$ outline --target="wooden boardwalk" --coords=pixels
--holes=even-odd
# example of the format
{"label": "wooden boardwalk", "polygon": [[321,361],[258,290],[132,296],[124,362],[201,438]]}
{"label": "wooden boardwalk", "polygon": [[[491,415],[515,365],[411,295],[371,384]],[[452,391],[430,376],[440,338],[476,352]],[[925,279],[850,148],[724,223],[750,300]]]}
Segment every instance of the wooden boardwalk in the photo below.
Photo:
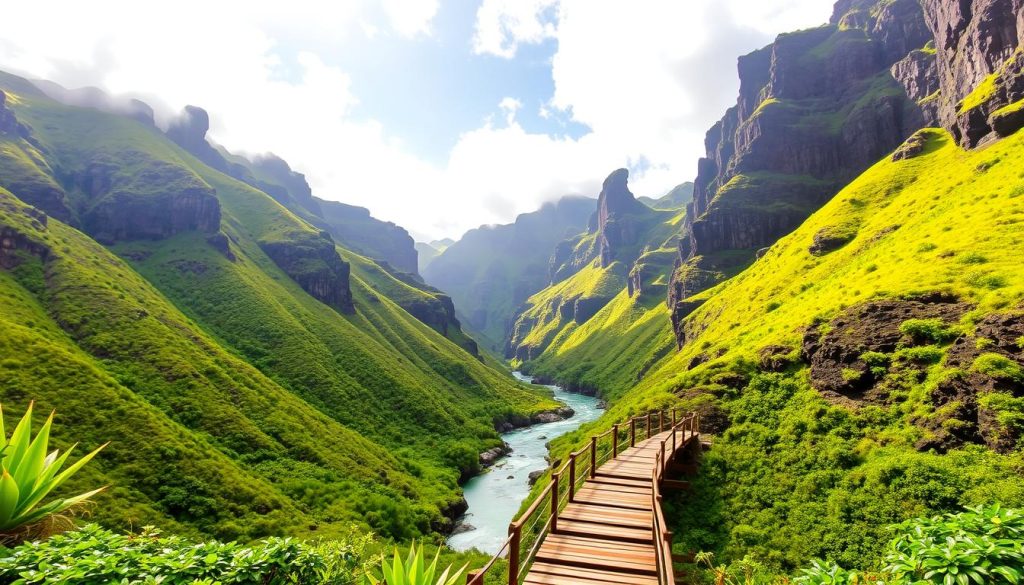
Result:
{"label": "wooden boardwalk", "polygon": [[599,467],[595,477],[588,479],[557,517],[557,525],[543,541],[523,582],[532,585],[606,585],[610,583],[626,585],[658,585],[657,552],[654,537],[654,471],[662,440],[671,439],[671,430],[640,442]]}
{"label": "wooden boardwalk", "polygon": [[[675,585],[671,548],[672,536],[666,527],[661,505],[662,486],[681,487],[685,482],[666,480],[663,476],[675,465],[680,454],[700,450],[699,417],[691,413],[682,419],[677,418],[677,411],[661,411],[637,417],[591,438],[589,446],[571,453],[558,470],[552,472],[551,481],[509,528],[509,538],[495,557],[483,569],[467,574],[468,585],[483,585],[484,577],[499,557],[507,554],[509,568],[508,585]],[[627,447],[619,450],[623,438]]]}

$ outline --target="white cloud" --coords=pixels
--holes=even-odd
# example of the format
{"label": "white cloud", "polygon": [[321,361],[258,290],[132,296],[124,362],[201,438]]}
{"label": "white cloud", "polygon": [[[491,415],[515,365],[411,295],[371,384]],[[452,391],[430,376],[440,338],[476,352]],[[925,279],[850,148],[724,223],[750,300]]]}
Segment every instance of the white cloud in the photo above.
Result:
{"label": "white cloud", "polygon": [[514,57],[520,43],[536,43],[555,36],[555,26],[551,9],[557,5],[557,0],[483,0],[477,12],[473,46],[475,52],[479,54],[487,53],[506,58]]}
{"label": "white cloud", "polygon": [[431,23],[438,10],[438,0],[381,0],[382,7],[395,31],[402,36],[413,37],[422,34],[429,34]]}
{"label": "white cloud", "polygon": [[[558,47],[551,64],[555,93],[540,109],[550,120],[571,118],[592,130],[578,139],[527,132],[518,118],[524,110],[520,96],[510,95],[494,106],[495,116],[460,136],[445,165],[431,164],[407,152],[400,140],[403,129],[352,118],[360,94],[345,71],[331,64],[331,51],[373,51],[360,44],[382,36],[420,38],[439,34],[433,27],[438,0],[345,0],[329,4],[313,0],[292,0],[286,9],[268,0],[243,3],[183,0],[158,16],[138,10],[136,3],[108,1],[85,3],[68,0],[49,4],[47,13],[60,12],[61,18],[44,18],[38,3],[23,2],[4,7],[4,35],[0,39],[0,68],[15,69],[73,87],[96,85],[117,93],[130,93],[175,112],[187,104],[201,105],[211,113],[212,137],[234,151],[274,152],[305,173],[318,196],[369,207],[376,216],[396,222],[425,237],[456,236],[480,223],[502,222],[569,192],[595,195],[607,172],[624,165],[640,169],[630,180],[637,195],[658,195],[679,182],[692,179],[706,129],[736,97],[735,56],[764,44],[770,33],[818,24],[829,14],[820,0],[715,1],[711,0],[482,0],[470,49],[511,59],[521,45],[554,38]],[[446,39],[463,45],[471,39]]]}

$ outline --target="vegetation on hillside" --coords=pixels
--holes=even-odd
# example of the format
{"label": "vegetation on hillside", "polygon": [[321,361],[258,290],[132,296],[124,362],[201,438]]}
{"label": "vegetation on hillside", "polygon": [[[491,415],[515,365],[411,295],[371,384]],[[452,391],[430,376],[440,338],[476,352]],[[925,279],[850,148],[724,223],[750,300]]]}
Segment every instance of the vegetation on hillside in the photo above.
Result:
{"label": "vegetation on hillside", "polygon": [[[1018,134],[981,150],[962,151],[943,130],[928,130],[923,153],[905,160],[879,162],[744,272],[691,300],[705,302],[685,322],[687,337],[683,349],[659,356],[660,346],[639,344],[630,359],[636,363],[655,362],[635,387],[611,375],[600,389],[620,398],[610,410],[606,422],[668,403],[701,409],[706,431],[716,434],[690,495],[671,500],[678,552],[711,550],[726,564],[750,557],[776,572],[790,573],[817,557],[853,569],[870,569],[885,555],[886,524],[993,500],[1015,507],[1024,504],[1020,443],[1004,443],[1022,435],[1019,397],[1005,388],[1020,388],[1020,347],[978,332],[979,323],[1015,318],[1024,308],[1024,272],[1020,254],[1024,216],[1024,135]],[[912,318],[892,323],[902,341],[890,353],[866,352],[840,373],[838,384],[875,384],[872,395],[825,393],[814,387],[804,345],[808,330],[826,336],[834,319],[869,302],[928,302],[931,298],[965,307],[953,321]],[[962,406],[935,391],[975,375],[978,406],[992,414],[992,426],[979,430]],[[852,235],[832,250],[813,252],[815,236],[840,225]],[[610,336],[592,338],[588,353],[614,362],[623,342]],[[597,423],[555,442],[556,456],[607,422]],[[870,343],[875,332],[850,330],[854,342]],[[983,437],[1002,441],[999,453],[980,443]]]}
{"label": "vegetation on hillside", "polygon": [[[122,185],[150,184],[143,190],[124,191],[140,206],[142,220],[164,216],[162,194],[177,191],[176,177],[215,195],[221,221],[219,234],[187,229],[146,239],[118,236],[108,249],[77,230],[38,213],[0,189],[0,227],[17,238],[17,247],[0,272],[0,320],[6,333],[0,341],[0,385],[5,403],[21,408],[31,399],[65,414],[54,440],[65,447],[73,436],[90,449],[110,439],[111,445],[67,487],[112,485],[97,497],[96,519],[108,527],[155,525],[177,532],[246,539],[275,534],[328,534],[354,521],[390,537],[407,538],[446,529],[460,501],[458,478],[478,465],[476,454],[499,443],[494,423],[554,407],[554,402],[472,355],[401,309],[402,296],[427,294],[405,286],[369,261],[338,247],[337,253],[357,266],[350,281],[356,312],[348,316],[310,296],[264,252],[267,245],[322,238],[318,231],[264,193],[204,165],[152,128],[97,110],[65,107],[32,92],[16,78],[4,76],[0,81],[16,114],[29,129],[55,180],[78,177],[100,163]],[[106,197],[99,186],[96,193],[68,189],[75,213],[86,215]]]}

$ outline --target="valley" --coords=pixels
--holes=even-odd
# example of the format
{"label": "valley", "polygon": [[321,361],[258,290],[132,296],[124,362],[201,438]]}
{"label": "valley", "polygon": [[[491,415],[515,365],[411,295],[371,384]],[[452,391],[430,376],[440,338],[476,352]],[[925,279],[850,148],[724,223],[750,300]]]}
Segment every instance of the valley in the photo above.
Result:
{"label": "valley", "polygon": [[[399,225],[365,206],[358,169],[339,154],[331,173],[314,174],[305,161],[219,144],[237,117],[191,105],[172,115],[136,99],[0,71],[0,437],[0,526],[17,517],[5,508],[41,506],[50,488],[68,503],[0,533],[0,581],[22,583],[302,583],[403,582],[388,572],[416,568],[415,550],[487,575],[456,575],[470,585],[534,583],[798,583],[810,585],[1020,583],[1024,578],[1024,246],[1024,4],[1019,0],[837,0],[827,23],[783,33],[747,54],[729,55],[739,87],[732,106],[716,112],[691,174],[629,154],[588,158],[586,182],[566,163],[565,177],[511,205],[498,189],[520,187],[547,168],[520,168],[514,184],[481,183],[455,208],[440,193],[466,184],[412,164],[388,172],[420,181],[380,207],[425,216],[451,205],[441,222]],[[533,121],[522,102],[507,97],[481,130],[460,133],[459,140],[522,133],[550,122],[560,145],[586,143],[550,98]],[[58,477],[47,443],[96,455]],[[592,468],[580,483],[598,479],[598,457],[608,477],[575,501],[576,459],[588,449]],[[474,205],[506,219],[447,237]],[[552,517],[517,535],[513,554],[508,525],[548,509]],[[605,575],[572,538],[587,538],[612,569]],[[464,145],[452,152],[450,169],[481,164]],[[658,416],[636,446],[636,420]],[[394,547],[412,556],[380,568]],[[681,440],[663,460],[656,441]],[[544,555],[538,577],[525,576],[536,554]],[[569,490],[560,471],[572,460]],[[538,60],[560,72],[564,61]],[[569,528],[554,526],[564,508]]]}

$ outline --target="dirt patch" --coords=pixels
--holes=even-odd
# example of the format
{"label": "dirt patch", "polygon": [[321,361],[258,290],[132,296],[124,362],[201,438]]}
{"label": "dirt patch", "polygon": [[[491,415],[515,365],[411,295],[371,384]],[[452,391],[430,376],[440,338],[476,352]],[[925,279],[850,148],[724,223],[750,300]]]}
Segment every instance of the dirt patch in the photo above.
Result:
{"label": "dirt patch", "polygon": [[[903,323],[912,319],[925,320],[936,319],[948,325],[955,325],[971,306],[951,298],[938,296],[921,300],[882,300],[866,302],[849,308],[827,323],[809,327],[805,333],[801,351],[803,359],[811,365],[811,384],[826,397],[841,402],[884,404],[888,402],[888,393],[881,383],[884,374],[870,359],[872,354],[891,354],[899,347],[910,347],[925,345],[922,341],[902,332],[900,328]],[[912,368],[923,365],[911,363],[905,364]]]}

